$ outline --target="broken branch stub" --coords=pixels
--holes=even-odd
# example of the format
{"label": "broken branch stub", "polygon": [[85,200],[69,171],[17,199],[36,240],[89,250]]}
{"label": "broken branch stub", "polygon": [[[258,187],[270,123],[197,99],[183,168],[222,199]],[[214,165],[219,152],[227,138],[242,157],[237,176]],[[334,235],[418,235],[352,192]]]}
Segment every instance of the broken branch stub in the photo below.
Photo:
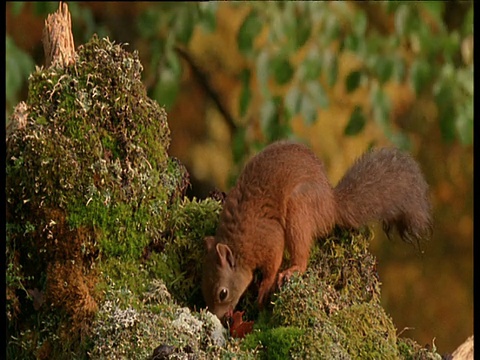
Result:
{"label": "broken branch stub", "polygon": [[58,11],[49,15],[45,21],[45,25],[42,38],[46,60],[46,67],[49,67],[53,65],[64,67],[72,64],[75,60],[75,50],[73,37],[71,29],[71,16],[68,10],[67,4],[60,2]]}

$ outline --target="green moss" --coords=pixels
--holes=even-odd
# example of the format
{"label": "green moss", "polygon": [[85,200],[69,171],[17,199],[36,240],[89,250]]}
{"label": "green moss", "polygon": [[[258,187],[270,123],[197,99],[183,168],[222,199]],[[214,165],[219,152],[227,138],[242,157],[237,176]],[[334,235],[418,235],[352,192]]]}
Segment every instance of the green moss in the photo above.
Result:
{"label": "green moss", "polygon": [[369,303],[362,303],[353,305],[334,314],[332,318],[336,326],[341,329],[345,335],[345,342],[342,344],[350,355],[363,359],[389,359],[398,358],[398,351],[396,347],[396,337],[395,328],[390,318],[379,304]]}
{"label": "green moss", "polygon": [[283,359],[292,358],[293,354],[291,350],[295,349],[295,345],[300,337],[305,333],[304,329],[293,327],[277,327],[279,328],[267,329],[264,331],[254,332],[246,336],[242,344],[243,348],[252,350],[254,349],[258,350],[259,356],[256,358],[263,359]]}
{"label": "green moss", "polygon": [[122,261],[113,257],[102,262],[99,267],[101,278],[97,285],[97,290],[103,293],[111,293],[112,291],[120,293],[124,292],[129,294],[126,296],[122,296],[117,299],[122,306],[132,305],[132,300],[134,304],[136,298],[140,298],[147,290],[148,284],[152,281],[146,268],[136,260],[132,260]]}
{"label": "green moss", "polygon": [[220,203],[210,198],[200,201],[196,199],[190,200],[185,198],[172,205],[167,215],[166,226],[161,253],[153,254],[147,265],[151,272],[152,277],[162,278],[173,295],[180,303],[193,308],[203,305],[203,299],[200,288],[202,259],[204,255],[204,248],[203,237],[214,234],[221,208]]}
{"label": "green moss", "polygon": [[158,201],[142,202],[139,207],[134,207],[130,204],[122,202],[113,201],[109,193],[102,195],[98,193],[90,198],[86,206],[73,206],[68,218],[70,226],[74,227],[85,226],[93,226],[96,230],[96,239],[98,247],[105,257],[118,257],[122,259],[136,259],[140,257],[144,249],[154,237],[159,237],[165,224],[161,214],[157,217],[152,217],[152,213],[158,212],[163,213],[167,211],[166,206],[158,203]]}
{"label": "green moss", "polygon": [[306,327],[325,321],[332,313],[360,302],[379,302],[380,296],[379,283],[376,272],[374,257],[366,250],[372,235],[368,231],[363,233],[353,233],[337,231],[326,239],[316,244],[312,251],[308,271],[302,276],[293,276],[288,283],[283,286],[280,291],[273,296],[273,305],[271,323],[278,326],[289,325]]}
{"label": "green moss", "polygon": [[441,360],[444,358],[436,352],[435,345],[432,350],[423,348],[417,343],[411,339],[405,338],[398,338],[397,345],[399,350],[400,358],[407,360]]}
{"label": "green moss", "polygon": [[184,198],[172,207],[169,214],[167,227],[169,228],[177,240],[186,242],[192,239],[201,240],[208,235],[214,235],[218,222],[218,218],[221,210],[221,206],[219,202],[210,198],[200,201],[196,199],[191,200]]}

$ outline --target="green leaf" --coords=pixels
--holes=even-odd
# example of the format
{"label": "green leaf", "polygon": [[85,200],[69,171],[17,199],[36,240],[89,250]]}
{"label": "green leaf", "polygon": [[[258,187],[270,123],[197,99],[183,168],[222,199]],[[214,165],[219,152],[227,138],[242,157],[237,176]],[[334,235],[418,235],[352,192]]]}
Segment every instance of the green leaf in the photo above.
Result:
{"label": "green leaf", "polygon": [[462,25],[462,35],[471,34],[473,34],[474,15],[473,10],[473,1],[469,9],[464,18],[464,21]]}
{"label": "green leaf", "polygon": [[398,148],[408,151],[411,149],[411,143],[410,139],[407,134],[400,132],[396,132],[391,134],[387,134],[388,137],[391,142]]}
{"label": "green leaf", "polygon": [[214,32],[217,24],[216,15],[218,7],[218,2],[201,2],[198,4],[200,12],[200,24],[206,31],[210,32]]}
{"label": "green leaf", "polygon": [[345,48],[345,49],[354,52],[359,52],[362,48],[360,45],[360,41],[362,41],[359,37],[353,34],[349,34],[347,35],[346,36],[343,44]]}
{"label": "green leaf", "polygon": [[267,134],[271,132],[272,124],[276,122],[276,119],[278,115],[277,107],[274,99],[268,99],[264,101],[260,109],[260,123],[263,134]]}
{"label": "green leaf", "polygon": [[388,97],[381,87],[376,86],[373,87],[371,92],[370,99],[372,107],[373,115],[374,120],[381,126],[384,132],[390,128],[390,124],[389,120],[390,114],[390,101]]}
{"label": "green leaf", "polygon": [[410,71],[410,79],[411,85],[418,96],[431,79],[432,73],[430,64],[424,59],[416,59],[412,65]]}
{"label": "green leaf", "polygon": [[317,119],[317,108],[315,104],[311,98],[307,96],[304,96],[301,98],[300,111],[303,117],[304,122],[306,125],[310,125],[314,124]]}
{"label": "green leaf", "polygon": [[240,116],[244,117],[250,104],[252,95],[250,87],[244,85],[241,93],[239,102],[240,102],[239,106]]}
{"label": "green leaf", "polygon": [[43,116],[40,116],[36,118],[36,123],[40,125],[47,125],[48,123],[47,119]]}
{"label": "green leaf", "polygon": [[[469,102],[473,102],[474,88],[474,82],[473,65],[461,69],[457,69],[455,73],[459,88],[460,88],[464,95],[468,100]],[[446,67],[447,65],[443,66]]]}
{"label": "green leaf", "polygon": [[240,51],[244,54],[248,54],[252,51],[254,39],[258,35],[262,28],[262,23],[258,15],[255,11],[251,11],[246,17],[243,22],[238,32],[237,37],[237,44]]}
{"label": "green leaf", "polygon": [[368,20],[365,11],[358,9],[355,13],[354,18],[352,22],[353,33],[359,37],[363,37],[365,34],[368,24]]}
{"label": "green leaf", "polygon": [[182,68],[181,63],[177,54],[174,50],[174,49],[169,47],[165,49],[165,58],[166,67],[172,71],[172,72],[177,79],[180,79],[182,72]]}
{"label": "green leaf", "polygon": [[455,111],[453,89],[452,83],[451,83],[448,78],[443,81],[437,83],[434,88],[434,96],[436,104],[438,109],[439,119],[439,125],[443,140],[447,142],[451,142],[455,139],[456,135],[455,120],[456,116]]}
{"label": "green leaf", "polygon": [[292,66],[287,58],[277,58],[272,61],[271,66],[271,70],[276,81],[279,85],[283,85],[289,82],[294,74],[294,70]]}
{"label": "green leaf", "polygon": [[239,127],[233,135],[232,144],[232,155],[234,163],[238,163],[242,160],[245,155],[247,151],[246,146],[247,141],[246,138],[246,128],[242,127]]}
{"label": "green leaf", "polygon": [[153,96],[161,106],[165,106],[168,111],[174,103],[176,99],[179,92],[179,79],[171,69],[166,68],[161,71],[159,81],[154,89]]}
{"label": "green leaf", "polygon": [[34,63],[30,55],[19,48],[11,37],[7,35],[6,37],[5,50],[6,69],[8,69],[5,74],[5,83],[7,106],[14,105],[17,101],[18,94],[23,84],[26,84],[29,75],[34,69]]}
{"label": "green leaf", "polygon": [[337,80],[338,74],[338,60],[337,56],[329,52],[327,52],[324,59],[326,71],[327,73],[327,80],[329,87],[333,87],[335,84]]}
{"label": "green leaf", "polygon": [[322,36],[322,38],[326,40],[327,45],[331,43],[332,41],[337,40],[340,36],[340,24],[337,16],[330,16],[325,19],[325,21],[324,28]]}
{"label": "green leaf", "polygon": [[453,120],[454,112],[450,109],[446,109],[446,111],[439,114],[439,124],[442,137],[443,140],[447,143],[452,143],[454,140],[456,136],[456,132],[455,123],[454,118]]}
{"label": "green leaf", "polygon": [[309,14],[303,14],[303,16],[296,17],[297,27],[296,25],[295,42],[295,49],[298,49],[304,45],[310,36],[312,27],[311,20]]}
{"label": "green leaf", "polygon": [[315,48],[311,48],[309,52],[303,61],[299,66],[299,73],[300,79],[305,81],[314,80],[318,80],[321,73],[322,66],[322,62],[318,48],[314,47]]}
{"label": "green leaf", "polygon": [[405,62],[402,58],[398,57],[393,60],[393,75],[396,81],[401,82],[405,81],[406,73],[406,67]]}
{"label": "green leaf", "polygon": [[192,10],[194,8],[188,7],[181,7],[178,13],[175,17],[175,27],[176,37],[181,43],[186,44],[189,42],[193,33],[195,22],[194,16]]}
{"label": "green leaf", "polygon": [[352,112],[348,123],[344,130],[344,134],[348,136],[351,136],[356,135],[361,132],[364,128],[366,123],[366,119],[362,109],[362,107],[357,105]]}
{"label": "green leaf", "polygon": [[285,18],[284,13],[278,6],[276,6],[272,3],[270,3],[271,23],[269,27],[269,40],[273,43],[284,43],[287,37],[286,33],[292,32],[291,30],[293,26],[293,17],[289,16]]}
{"label": "green leaf", "polygon": [[11,9],[12,14],[16,16],[19,15],[26,2],[24,1],[15,1],[10,3]]}
{"label": "green leaf", "polygon": [[326,108],[329,104],[329,100],[327,95],[322,85],[317,81],[311,81],[306,84],[306,93],[313,101],[318,107],[322,108]]}
{"label": "green leaf", "polygon": [[408,35],[413,32],[415,32],[418,28],[419,22],[418,15],[416,12],[416,8],[410,4],[401,4],[395,12],[394,19],[395,29],[398,35],[403,37]]}
{"label": "green leaf", "polygon": [[376,63],[374,70],[380,83],[381,84],[382,84],[388,81],[391,77],[393,73],[394,68],[394,64],[392,60],[385,56],[378,56],[375,63]]}
{"label": "green leaf", "polygon": [[279,110],[281,107],[282,98],[278,97],[273,97],[264,102],[264,103],[260,110],[260,123],[262,131],[266,138],[268,142],[270,142],[284,138],[292,131],[288,122],[284,121],[285,119],[281,117]]}
{"label": "green leaf", "polygon": [[242,84],[245,85],[249,85],[251,77],[251,73],[250,69],[246,68],[244,68],[241,72],[239,76]]}
{"label": "green leaf", "polygon": [[285,97],[285,107],[288,112],[289,117],[290,116],[294,116],[295,115],[300,111],[301,101],[302,94],[297,86],[292,86],[288,91]]}
{"label": "green leaf", "polygon": [[414,44],[418,44],[413,47],[418,49],[419,55],[433,61],[439,53],[444,53],[445,41],[445,36],[442,34],[433,34],[429,26],[425,23],[421,23],[417,31],[416,31],[410,35],[410,41]]}
{"label": "green leaf", "polygon": [[159,17],[158,10],[150,7],[147,7],[145,11],[141,13],[137,25],[138,31],[142,37],[149,38],[155,37],[158,32],[159,26]]}
{"label": "green leaf", "polygon": [[350,93],[356,90],[360,84],[362,76],[362,72],[358,70],[353,70],[355,71],[350,72],[346,78],[345,80],[345,84],[347,92],[348,93]]}
{"label": "green leaf", "polygon": [[460,108],[460,110],[456,117],[455,126],[460,140],[463,145],[469,145],[473,144],[473,101],[466,103],[466,106]]}
{"label": "green leaf", "polygon": [[256,72],[259,85],[262,92],[265,93],[268,86],[268,82],[270,71],[270,53],[265,49],[261,51],[256,60]]}
{"label": "green leaf", "polygon": [[250,86],[250,76],[251,78],[250,70],[246,69],[243,69],[241,75],[240,74],[242,84],[242,88],[239,101],[239,109],[240,115],[241,117],[245,116],[246,113],[251,100],[252,94]]}
{"label": "green leaf", "polygon": [[419,5],[429,12],[431,16],[435,21],[436,22],[435,26],[443,27],[444,25],[443,18],[443,14],[445,6],[444,2],[440,1],[425,1],[420,3],[419,4]]}
{"label": "green leaf", "polygon": [[448,61],[453,61],[454,57],[457,55],[459,50],[461,46],[461,40],[458,32],[454,31],[443,38],[441,49],[439,50]]}

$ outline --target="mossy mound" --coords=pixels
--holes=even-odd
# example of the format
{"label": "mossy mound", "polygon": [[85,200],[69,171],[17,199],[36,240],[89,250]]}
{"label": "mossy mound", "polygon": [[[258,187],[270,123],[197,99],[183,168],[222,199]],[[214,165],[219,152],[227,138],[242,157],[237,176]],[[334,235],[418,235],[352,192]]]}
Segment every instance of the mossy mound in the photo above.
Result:
{"label": "mossy mound", "polygon": [[[75,63],[67,67],[38,68],[29,78],[29,90],[26,102],[19,104],[10,121],[12,131],[8,134],[6,159],[7,237],[6,241],[7,269],[7,300],[8,332],[18,340],[9,342],[9,353],[24,357],[52,357],[52,352],[68,357],[82,347],[81,342],[87,337],[91,324],[105,296],[104,271],[113,270],[108,276],[120,281],[125,278],[123,265],[130,264],[136,268],[145,258],[145,252],[151,244],[168,249],[169,243],[181,237],[164,235],[184,231],[185,222],[196,231],[191,233],[201,239],[203,231],[213,232],[218,216],[219,202],[184,201],[184,192],[188,184],[188,174],[183,166],[167,154],[170,139],[166,113],[156,102],[148,98],[141,77],[142,67],[136,53],[129,53],[121,46],[95,36],[92,40],[78,49]],[[176,263],[157,276],[171,278],[174,269],[183,276],[185,271]]]}
{"label": "mossy mound", "polygon": [[342,231],[337,229],[331,236],[315,245],[307,272],[300,276],[293,276],[272,298],[271,308],[261,313],[253,333],[246,336],[243,346],[246,349],[257,349],[260,358],[271,359],[289,358],[348,359],[440,359],[439,355],[423,349],[412,341],[408,350],[405,342],[397,337],[395,326],[380,304],[380,283],[376,272],[375,259],[368,249],[372,234],[368,229],[356,232]]}

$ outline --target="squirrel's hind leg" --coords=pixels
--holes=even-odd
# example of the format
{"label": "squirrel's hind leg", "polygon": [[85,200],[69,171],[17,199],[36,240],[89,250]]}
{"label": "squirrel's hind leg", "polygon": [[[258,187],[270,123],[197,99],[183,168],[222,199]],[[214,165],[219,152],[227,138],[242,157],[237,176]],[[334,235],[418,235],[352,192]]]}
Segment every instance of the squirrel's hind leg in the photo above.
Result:
{"label": "squirrel's hind leg", "polygon": [[290,267],[283,271],[279,274],[277,283],[279,287],[296,272],[302,273],[306,271],[311,248],[315,233],[316,226],[314,217],[312,213],[313,208],[311,204],[313,200],[308,193],[296,192],[289,200],[287,210],[285,236],[285,245],[287,250],[290,255]]}

